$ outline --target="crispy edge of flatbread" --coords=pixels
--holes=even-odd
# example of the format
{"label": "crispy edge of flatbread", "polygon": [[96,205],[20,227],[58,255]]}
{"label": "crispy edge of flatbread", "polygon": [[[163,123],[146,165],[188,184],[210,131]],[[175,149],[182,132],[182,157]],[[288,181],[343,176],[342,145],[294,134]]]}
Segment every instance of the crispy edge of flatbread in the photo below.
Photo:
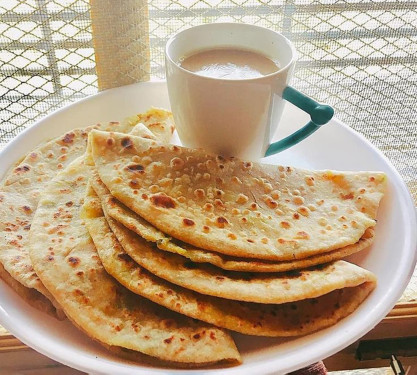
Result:
{"label": "crispy edge of flatbread", "polygon": [[[128,255],[137,263],[155,275],[177,285],[208,295],[228,299],[267,304],[277,304],[297,301],[308,298],[315,298],[340,288],[356,286],[364,282],[375,280],[375,276],[370,272],[355,265],[342,260],[297,271],[290,271],[286,273],[243,273],[226,271],[209,264],[199,263],[194,263],[178,254],[161,251],[153,244],[134,234],[136,241],[130,241],[127,236],[115,233],[117,238]],[[124,230],[133,233],[122,225],[116,222]],[[310,284],[314,281],[319,282],[320,286]]]}

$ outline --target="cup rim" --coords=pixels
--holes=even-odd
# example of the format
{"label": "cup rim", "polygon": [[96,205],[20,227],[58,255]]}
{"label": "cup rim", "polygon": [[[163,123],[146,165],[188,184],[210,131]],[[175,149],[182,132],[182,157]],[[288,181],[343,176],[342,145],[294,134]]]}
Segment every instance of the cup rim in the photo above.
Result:
{"label": "cup rim", "polygon": [[[281,33],[274,30],[271,30],[264,27],[245,23],[235,22],[218,22],[220,23],[200,24],[202,25],[193,26],[178,32],[169,38],[165,46],[165,58],[183,73],[203,79],[226,82],[244,82],[265,80],[283,73],[288,70],[291,66],[295,64],[297,56],[297,53],[293,44],[290,40]],[[234,27],[245,27],[255,29],[265,30],[276,34],[282,38],[287,46],[290,48],[292,55],[291,60],[281,68],[274,72],[260,77],[237,79],[228,79],[213,77],[209,77],[197,74],[182,67],[171,57],[168,51],[170,46],[176,38],[177,38],[182,34],[188,32],[192,29],[201,28],[210,28],[218,25],[222,25]]]}

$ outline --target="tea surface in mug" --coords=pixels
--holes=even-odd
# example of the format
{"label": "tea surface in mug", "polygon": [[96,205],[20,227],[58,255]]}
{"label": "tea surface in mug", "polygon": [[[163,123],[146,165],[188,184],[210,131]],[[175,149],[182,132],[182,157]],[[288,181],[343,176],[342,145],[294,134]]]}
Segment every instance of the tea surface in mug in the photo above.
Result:
{"label": "tea surface in mug", "polygon": [[249,79],[262,77],[275,72],[279,71],[279,66],[278,62],[274,61],[267,57],[259,53],[247,50],[232,48],[219,48],[215,49],[204,50],[185,57],[179,62],[181,67],[187,70],[202,76],[213,78],[235,80]]}

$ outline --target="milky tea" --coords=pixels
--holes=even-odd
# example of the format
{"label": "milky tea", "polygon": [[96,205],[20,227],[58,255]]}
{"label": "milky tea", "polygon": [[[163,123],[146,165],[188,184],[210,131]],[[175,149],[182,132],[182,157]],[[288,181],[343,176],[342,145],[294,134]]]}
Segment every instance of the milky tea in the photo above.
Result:
{"label": "milky tea", "polygon": [[165,51],[166,75],[170,104],[179,137],[184,146],[194,148],[203,148],[211,153],[251,160],[258,160],[264,156],[276,131],[284,106],[283,92],[290,82],[294,70],[296,58],[295,50],[290,41],[275,31],[257,26],[240,23],[214,23],[200,25],[183,30],[173,36],[168,40]]}
{"label": "milky tea", "polygon": [[236,80],[259,78],[279,71],[279,63],[259,53],[241,49],[224,47],[214,49],[204,50],[180,59],[179,63],[181,67],[198,75],[212,78]]}

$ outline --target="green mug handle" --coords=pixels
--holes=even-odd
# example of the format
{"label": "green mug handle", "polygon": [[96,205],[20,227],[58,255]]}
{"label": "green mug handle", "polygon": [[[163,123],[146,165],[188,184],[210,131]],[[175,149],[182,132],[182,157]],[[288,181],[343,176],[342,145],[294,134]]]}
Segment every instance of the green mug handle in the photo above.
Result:
{"label": "green mug handle", "polygon": [[330,121],[334,114],[334,110],[331,106],[322,104],[319,103],[290,86],[288,86],[284,89],[282,97],[296,106],[309,114],[311,119],[304,127],[279,141],[272,143],[266,151],[265,156],[269,156],[282,151],[298,143],[316,131],[323,125]]}

